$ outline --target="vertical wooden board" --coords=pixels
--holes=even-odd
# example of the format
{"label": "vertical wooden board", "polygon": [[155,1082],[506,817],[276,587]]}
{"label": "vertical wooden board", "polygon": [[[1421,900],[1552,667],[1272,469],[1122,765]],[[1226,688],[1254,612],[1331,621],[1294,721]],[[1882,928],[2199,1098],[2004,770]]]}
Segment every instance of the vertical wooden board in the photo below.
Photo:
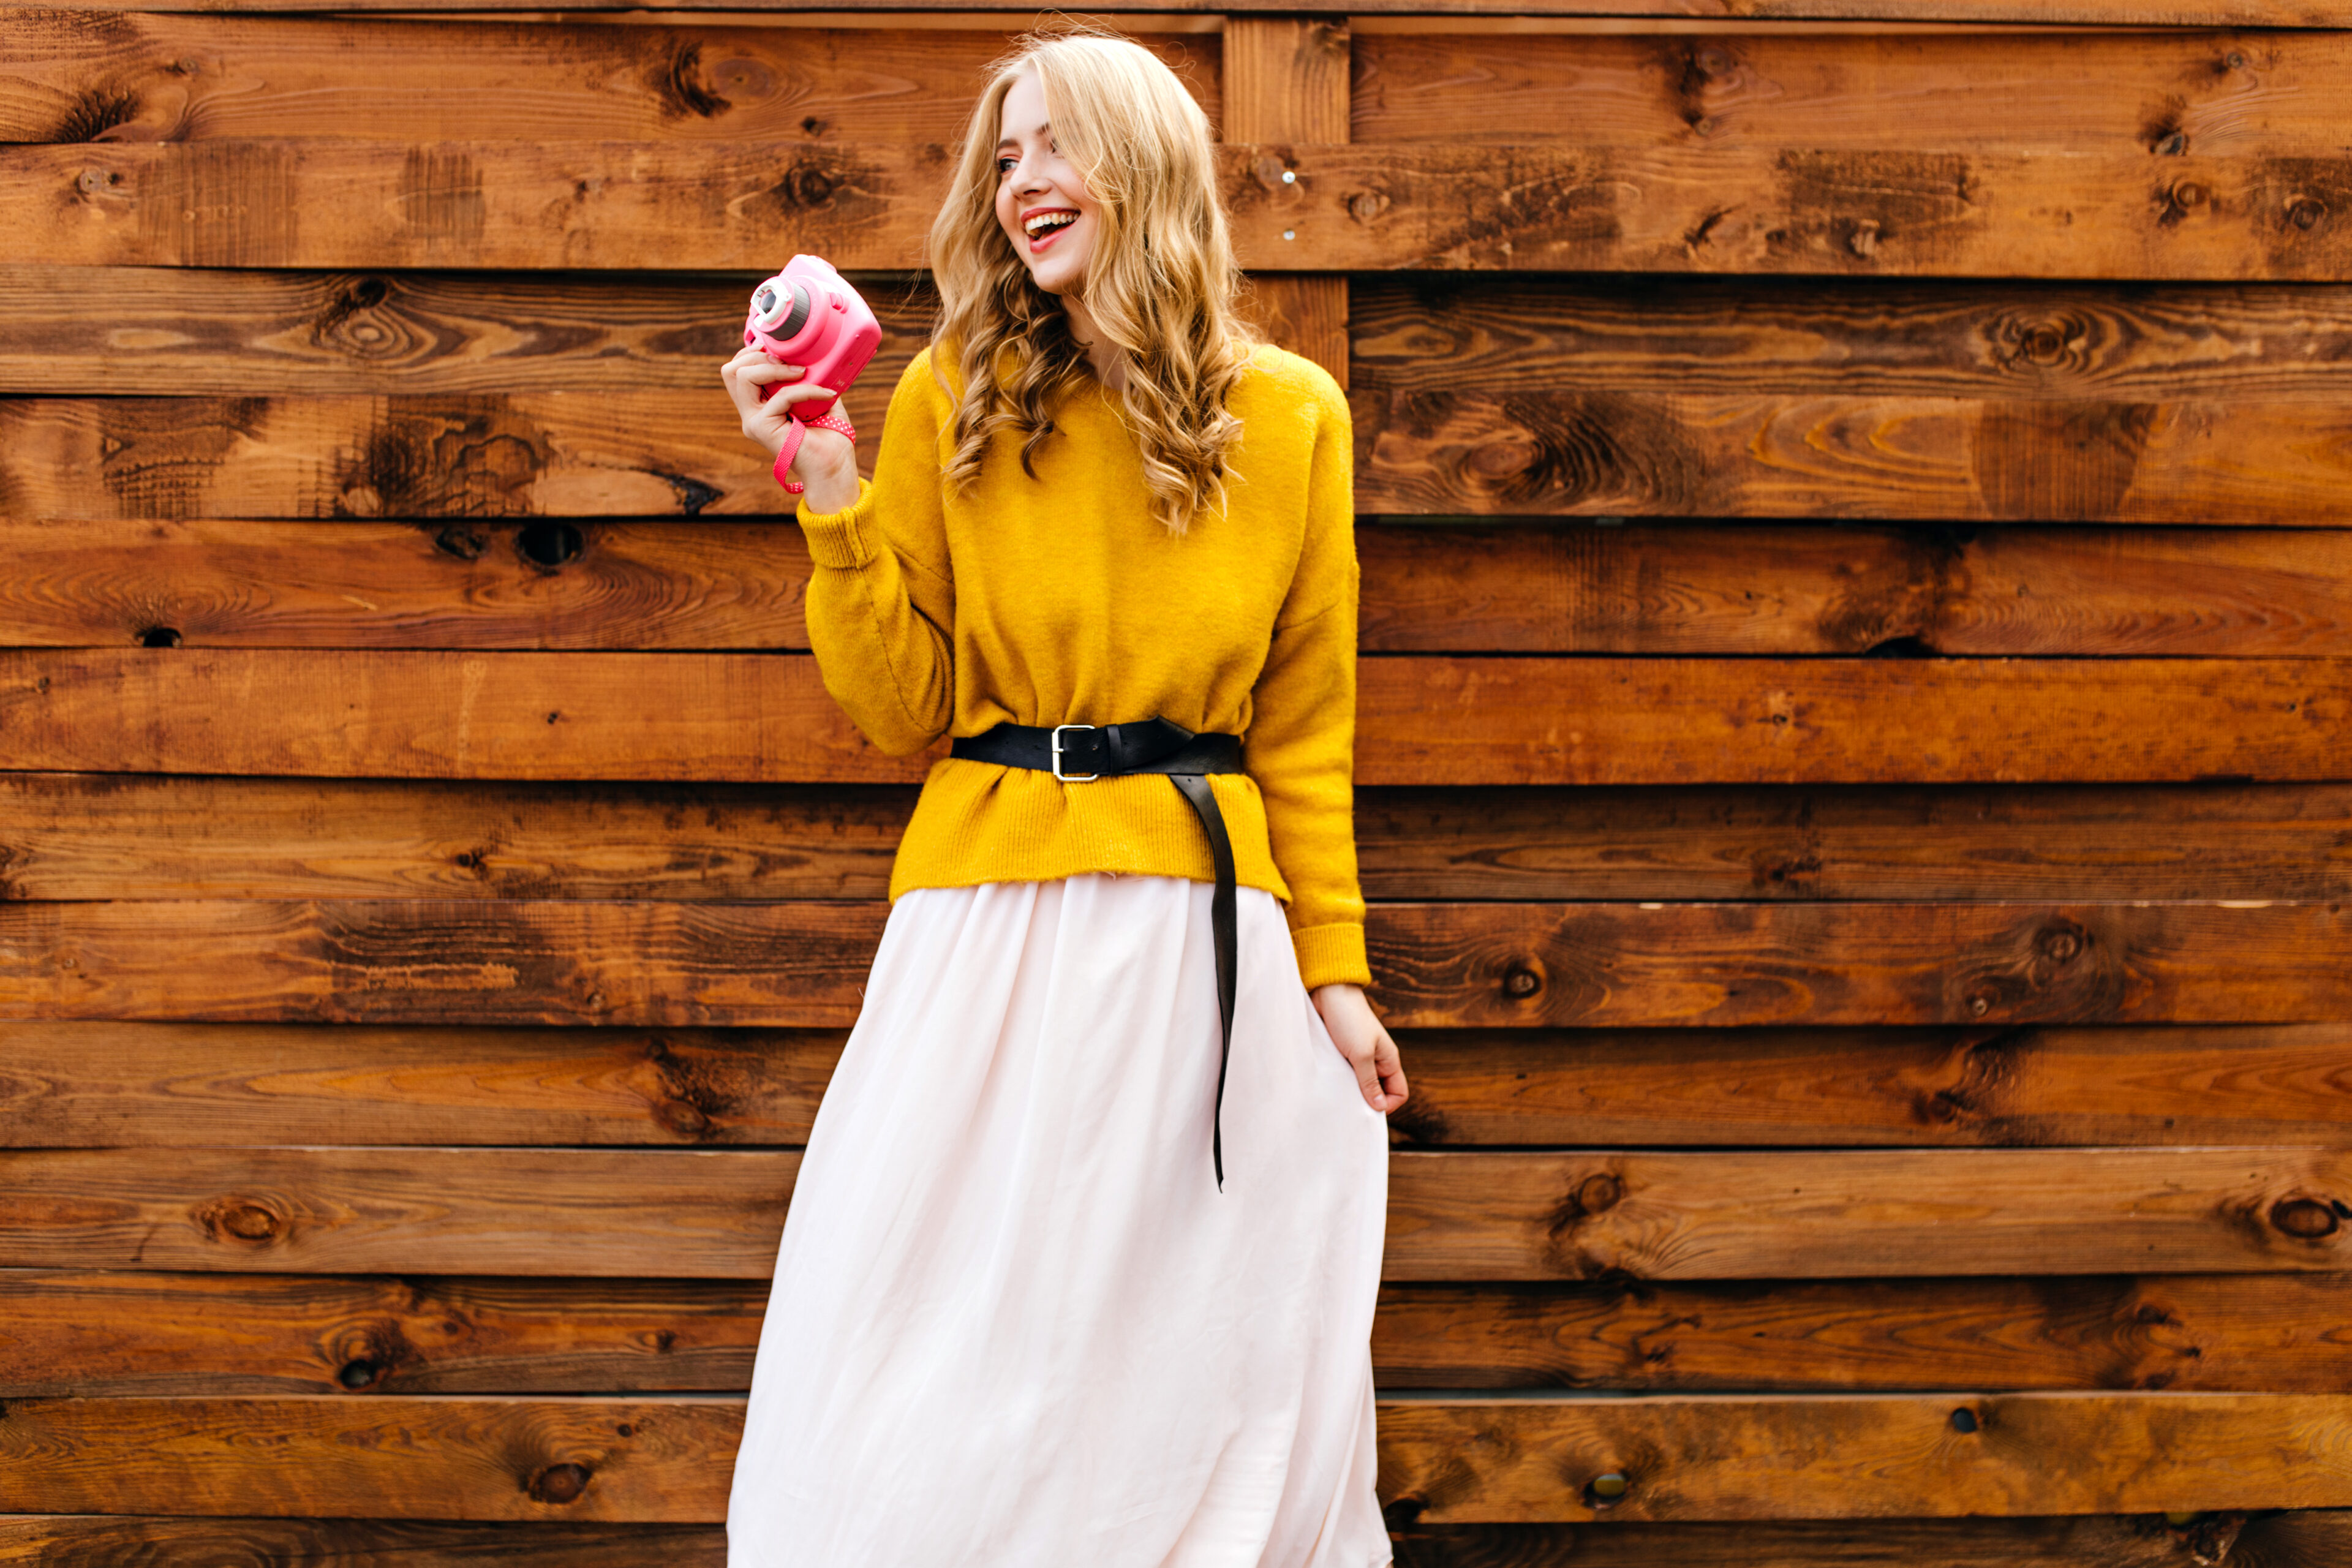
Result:
{"label": "vertical wooden board", "polygon": [[[1349,138],[1351,40],[1345,18],[1294,16],[1236,16],[1228,20],[1223,39],[1223,135],[1226,141],[1267,144],[1344,142]],[[1253,280],[1250,304],[1272,341],[1324,366],[1345,390],[1349,384],[1348,280],[1344,275],[1306,273],[1262,276]],[[1271,163],[1262,176],[1279,184],[1284,168],[1279,150],[1268,146],[1259,161]]]}

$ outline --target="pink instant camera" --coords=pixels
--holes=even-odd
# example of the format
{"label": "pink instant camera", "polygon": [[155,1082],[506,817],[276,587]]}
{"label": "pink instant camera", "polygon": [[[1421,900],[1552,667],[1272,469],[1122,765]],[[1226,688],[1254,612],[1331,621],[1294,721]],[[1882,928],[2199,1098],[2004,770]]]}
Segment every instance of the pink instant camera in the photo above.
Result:
{"label": "pink instant camera", "polygon": [[[796,254],[779,273],[761,283],[753,292],[743,334],[744,343],[759,348],[774,363],[802,365],[804,373],[798,385],[824,385],[835,397],[803,401],[793,406],[793,423],[778,460],[778,474],[783,473],[798,451],[803,424],[829,416],[839,397],[866,368],[878,347],[882,332],[872,310],[832,266],[817,257]],[[782,384],[773,384],[761,390],[763,403]]]}

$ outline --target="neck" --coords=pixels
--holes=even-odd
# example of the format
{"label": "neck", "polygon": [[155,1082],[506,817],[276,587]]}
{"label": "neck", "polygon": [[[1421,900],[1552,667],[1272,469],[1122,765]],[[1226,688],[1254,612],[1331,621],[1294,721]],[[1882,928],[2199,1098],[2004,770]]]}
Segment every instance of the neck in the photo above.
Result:
{"label": "neck", "polygon": [[1074,293],[1061,296],[1062,304],[1069,320],[1074,337],[1086,350],[1090,365],[1099,381],[1111,392],[1123,391],[1126,376],[1125,357],[1103,340],[1082,300]]}

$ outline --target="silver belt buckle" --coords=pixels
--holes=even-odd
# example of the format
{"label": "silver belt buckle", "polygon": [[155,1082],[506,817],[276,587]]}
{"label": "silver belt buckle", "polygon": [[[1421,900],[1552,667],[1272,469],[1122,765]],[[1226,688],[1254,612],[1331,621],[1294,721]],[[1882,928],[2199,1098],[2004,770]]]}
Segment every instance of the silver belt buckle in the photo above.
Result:
{"label": "silver belt buckle", "polygon": [[1063,724],[1053,727],[1050,737],[1050,765],[1053,777],[1065,782],[1087,782],[1100,777],[1097,773],[1076,774],[1065,773],[1063,766],[1064,747],[1063,735],[1065,731],[1094,731],[1098,727],[1086,724]]}

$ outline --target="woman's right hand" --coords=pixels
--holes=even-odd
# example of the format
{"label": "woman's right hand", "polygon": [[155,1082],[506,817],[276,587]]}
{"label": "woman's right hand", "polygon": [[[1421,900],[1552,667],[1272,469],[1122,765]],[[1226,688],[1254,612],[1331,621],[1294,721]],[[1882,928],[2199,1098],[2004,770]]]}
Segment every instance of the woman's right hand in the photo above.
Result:
{"label": "woman's right hand", "polygon": [[[803,374],[803,367],[775,363],[758,348],[747,344],[721,367],[721,379],[740,416],[742,433],[773,455],[782,450],[794,404],[826,399],[833,395],[823,385],[793,385]],[[805,501],[812,513],[823,514],[845,510],[857,500],[857,479],[854,444],[835,431],[808,426],[789,472],[805,487]],[[772,385],[777,389],[762,401],[760,389]]]}

